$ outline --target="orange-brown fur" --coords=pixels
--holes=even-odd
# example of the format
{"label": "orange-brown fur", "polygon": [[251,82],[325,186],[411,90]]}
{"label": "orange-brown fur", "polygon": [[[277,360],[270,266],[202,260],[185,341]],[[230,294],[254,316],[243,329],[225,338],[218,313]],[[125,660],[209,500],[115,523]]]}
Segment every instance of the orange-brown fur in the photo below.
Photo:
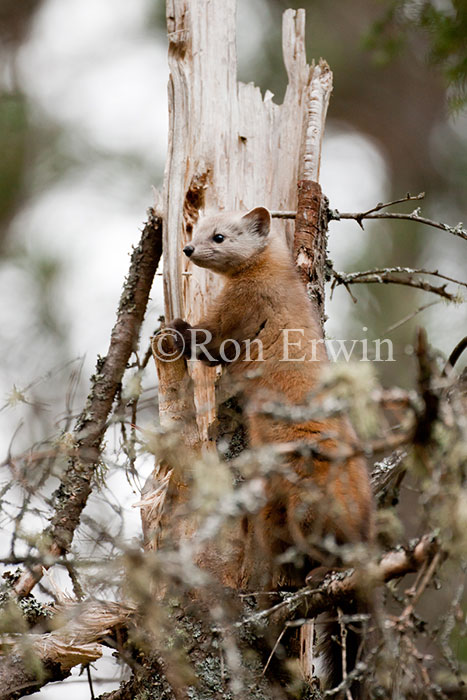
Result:
{"label": "orange-brown fur", "polygon": [[[224,363],[224,374],[242,391],[251,447],[288,443],[308,444],[316,452],[311,456],[303,456],[297,451],[286,456],[282,467],[266,476],[266,503],[260,512],[244,521],[245,548],[242,561],[236,565],[237,587],[251,590],[304,584],[309,568],[323,563],[336,563],[337,559],[327,558],[325,536],[331,535],[337,544],[368,542],[372,537],[373,508],[367,467],[364,458],[352,454],[357,449],[357,438],[346,417],[328,417],[296,423],[263,414],[264,403],[272,401],[291,407],[316,405],[320,398],[322,373],[329,360],[322,342],[315,346],[315,362],[311,342],[324,338],[319,319],[295,268],[291,254],[281,236],[270,234],[269,213],[260,207],[244,217],[223,215],[206,220],[192,242],[194,263],[225,274],[225,286],[217,299],[213,300],[207,315],[196,324],[196,328],[209,330],[213,337],[207,348],[217,361],[222,340],[231,339],[239,341],[260,339],[263,349],[263,362],[245,361],[244,351],[235,362]],[[276,558],[292,547],[299,551],[299,557],[292,565],[279,564]],[[291,333],[288,352],[293,361],[284,361],[283,329],[303,329],[303,333]],[[188,342],[190,327],[178,319],[172,324],[181,331]],[[219,244],[212,242],[212,233],[225,232],[228,238]],[[236,257],[236,245],[249,254]],[[251,357],[255,358],[255,343],[251,344]]]}

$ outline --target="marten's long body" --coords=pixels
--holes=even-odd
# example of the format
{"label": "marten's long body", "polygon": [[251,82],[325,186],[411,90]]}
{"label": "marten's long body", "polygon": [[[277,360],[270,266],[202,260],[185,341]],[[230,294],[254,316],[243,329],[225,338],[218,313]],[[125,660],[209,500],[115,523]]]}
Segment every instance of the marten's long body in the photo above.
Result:
{"label": "marten's long body", "polygon": [[[266,209],[258,208],[243,216],[223,214],[205,219],[199,224],[192,241],[184,250],[194,263],[224,275],[226,279],[222,292],[212,303],[207,314],[195,327],[208,333],[210,340],[199,354],[200,359],[224,364],[224,372],[242,392],[251,447],[278,444],[285,455],[283,465],[267,476],[266,505],[245,524],[246,545],[243,565],[239,567],[239,587],[253,589],[304,584],[304,577],[313,566],[328,563],[329,538],[338,545],[371,541],[372,535],[373,507],[366,463],[358,454],[356,436],[347,418],[341,416],[295,422],[275,414],[275,410],[316,405],[324,368],[328,362],[320,322],[300,279],[285,241],[270,232],[270,216]],[[185,336],[187,355],[191,350],[192,328],[178,319],[172,324]],[[280,563],[279,558],[293,548],[301,554],[293,565]]]}

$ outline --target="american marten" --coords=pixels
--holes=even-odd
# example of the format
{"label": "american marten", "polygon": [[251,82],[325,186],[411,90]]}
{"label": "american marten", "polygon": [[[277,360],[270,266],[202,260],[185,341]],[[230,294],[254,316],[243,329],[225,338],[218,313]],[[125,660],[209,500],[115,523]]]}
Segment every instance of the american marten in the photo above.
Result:
{"label": "american marten", "polygon": [[[225,284],[218,298],[213,300],[205,317],[192,327],[180,318],[168,324],[183,337],[185,354],[190,357],[195,341],[197,358],[212,365],[221,364],[228,379],[241,390],[249,440],[252,448],[275,444],[284,454],[282,464],[266,476],[266,500],[258,513],[247,518],[244,525],[245,545],[243,561],[238,570],[237,587],[247,590],[276,590],[281,587],[304,586],[307,573],[315,567],[339,565],[339,548],[344,545],[371,543],[373,535],[373,506],[367,467],[357,448],[357,438],[347,418],[341,415],[308,418],[313,406],[318,407],[324,396],[321,387],[323,370],[328,362],[320,321],[296,269],[285,239],[271,230],[271,218],[267,209],[259,207],[246,213],[220,214],[200,220],[190,243],[183,250],[192,263],[225,276]],[[329,640],[325,644],[328,667],[328,686],[342,681],[342,648]],[[352,634],[347,634],[348,670],[354,665],[358,647],[357,634],[352,648]],[[301,406],[305,414],[292,421],[292,412]]]}

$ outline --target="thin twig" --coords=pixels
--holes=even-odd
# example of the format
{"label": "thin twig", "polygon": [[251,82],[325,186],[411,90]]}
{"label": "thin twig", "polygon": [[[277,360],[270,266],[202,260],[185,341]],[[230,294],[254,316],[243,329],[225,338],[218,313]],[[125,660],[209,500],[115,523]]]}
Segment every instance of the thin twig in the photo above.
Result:
{"label": "thin twig", "polygon": [[337,610],[338,616],[338,621],[340,630],[340,634],[342,673],[342,680],[345,686],[347,686],[345,690],[345,694],[346,700],[353,700],[348,684],[347,661],[347,629],[343,621],[343,615],[342,611],[339,606]]}
{"label": "thin twig", "polygon": [[93,686],[92,677],[89,663],[86,667],[87,677],[90,690],[90,692],[91,700],[95,700],[95,696]]}
{"label": "thin twig", "polygon": [[287,629],[287,623],[282,629],[271,651],[266,663],[264,667],[261,675],[265,675],[271,661],[276,651],[279,644]]}
{"label": "thin twig", "polygon": [[441,551],[438,550],[434,555],[432,560],[416,591],[413,596],[411,602],[407,607],[402,616],[403,617],[407,617],[412,614],[416,605],[427,586],[433,576],[441,558]]}
{"label": "thin twig", "polygon": [[328,690],[326,690],[321,694],[325,697],[341,697],[341,693],[347,689],[354,680],[359,680],[366,674],[368,674],[368,668],[370,667],[372,660],[378,657],[382,650],[384,644],[380,643],[368,651],[366,662],[358,662],[352,670],[347,676],[346,680],[342,680],[337,686]]}
{"label": "thin twig", "polygon": [[[398,277],[396,273],[406,272],[410,269],[398,268],[387,268],[389,269],[354,273],[343,273],[332,270],[333,280],[331,287],[331,295],[337,285],[344,285],[349,292],[348,286],[352,284],[368,284],[372,283],[385,284],[395,284],[407,286],[436,294],[452,302],[460,302],[459,294],[454,295],[446,290],[446,284],[439,286],[432,285],[428,282],[410,277]],[[457,284],[461,284],[467,287],[467,284],[453,279]],[[418,273],[418,270],[412,270],[409,272]],[[442,275],[437,275],[441,277],[447,278]]]}
{"label": "thin twig", "polygon": [[[359,214],[360,218],[364,218],[370,214],[381,210],[390,206],[408,201],[417,201],[425,198],[425,193],[423,192],[416,195],[411,195],[408,192],[404,197],[385,203],[381,202],[366,211]],[[271,211],[271,216],[274,218],[286,219],[291,218],[295,218],[296,212],[294,211]]]}
{"label": "thin twig", "polygon": [[[432,686],[428,672],[426,668],[426,661],[429,657],[421,653],[407,634],[404,634],[403,641],[409,652],[409,656],[416,660],[418,663],[418,670],[419,670],[422,682],[425,688],[425,697],[429,700],[435,700],[431,688]],[[443,700],[446,696],[442,695]],[[439,697],[438,692],[437,695]]]}
{"label": "thin twig", "polygon": [[437,301],[433,301],[421,306],[417,309],[411,313],[405,316],[397,322],[388,327],[383,333],[384,334],[390,333],[395,330],[401,326],[405,323],[411,320],[417,315],[427,309],[433,306],[441,303],[439,300]]}
{"label": "thin twig", "polygon": [[467,232],[463,227],[462,221],[455,226],[450,226],[442,222],[437,222],[428,218],[420,216],[420,209],[416,209],[411,213],[398,213],[380,212],[363,215],[359,213],[349,213],[347,212],[341,213],[336,210],[331,212],[330,219],[335,220],[352,219],[358,222],[362,219],[382,219],[405,220],[412,221],[433,227],[450,233],[467,241]]}
{"label": "thin twig", "polygon": [[[329,220],[341,220],[348,219],[355,220],[363,228],[362,220],[371,219],[383,219],[406,220],[424,224],[450,233],[467,241],[467,232],[463,227],[462,221],[455,226],[450,226],[442,222],[437,222],[420,215],[420,208],[415,209],[412,213],[403,213],[381,212],[381,210],[390,206],[408,201],[420,200],[424,198],[424,193],[413,196],[408,193],[405,197],[385,203],[379,203],[375,206],[363,212],[339,212],[337,209],[329,211]],[[293,219],[296,215],[296,211],[285,211],[275,210],[270,212],[273,218],[286,219]]]}
{"label": "thin twig", "polygon": [[461,674],[458,661],[455,656],[449,642],[452,633],[456,623],[456,614],[460,605],[464,593],[465,585],[465,580],[462,580],[457,589],[455,596],[451,602],[449,614],[445,618],[442,624],[439,634],[439,640],[443,656],[447,662],[452,672],[462,684]]}
{"label": "thin twig", "polygon": [[[369,209],[363,212],[361,212],[352,217],[358,222],[363,230],[362,219],[369,218],[372,214],[390,206],[408,201],[415,201],[423,199],[426,194],[422,192],[417,195],[413,196],[407,193],[405,197],[401,198],[385,203],[381,202]],[[343,215],[336,210],[330,212],[330,220],[335,219],[348,218],[345,214]]]}
{"label": "thin twig", "polygon": [[467,347],[467,336],[465,336],[455,347],[451,353],[443,371],[443,375],[446,375],[450,369],[454,367],[457,361]]}
{"label": "thin twig", "polygon": [[379,268],[349,273],[341,273],[336,271],[336,274],[342,276],[346,282],[352,282],[362,277],[374,275],[384,275],[390,273],[403,273],[412,275],[415,274],[424,274],[434,276],[462,286],[467,287],[467,282],[462,281],[445,275],[436,270],[432,271],[422,268],[413,268],[397,266],[398,267]]}

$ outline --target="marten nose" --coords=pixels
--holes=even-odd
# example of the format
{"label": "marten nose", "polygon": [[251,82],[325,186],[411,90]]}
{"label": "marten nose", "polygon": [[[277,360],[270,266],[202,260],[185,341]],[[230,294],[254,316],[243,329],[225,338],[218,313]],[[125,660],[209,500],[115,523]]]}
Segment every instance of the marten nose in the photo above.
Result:
{"label": "marten nose", "polygon": [[190,245],[188,245],[184,247],[183,252],[188,256],[186,257],[190,257],[194,251],[194,246]]}

